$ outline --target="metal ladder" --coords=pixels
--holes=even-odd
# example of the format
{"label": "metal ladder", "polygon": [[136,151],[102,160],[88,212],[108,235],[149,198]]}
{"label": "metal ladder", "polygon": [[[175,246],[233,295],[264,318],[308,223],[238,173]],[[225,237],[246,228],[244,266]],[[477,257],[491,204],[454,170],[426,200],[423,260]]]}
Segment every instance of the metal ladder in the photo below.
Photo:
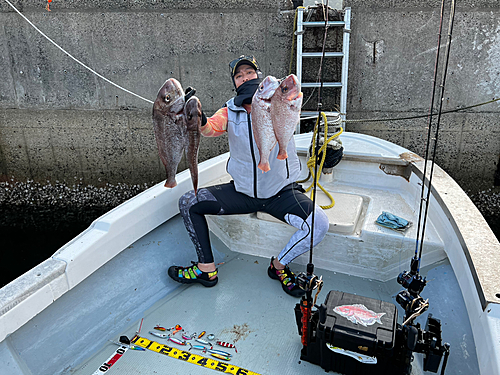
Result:
{"label": "metal ladder", "polygon": [[[344,21],[328,21],[328,27],[344,27],[342,52],[325,52],[325,58],[342,58],[342,63],[341,82],[323,82],[323,88],[341,88],[340,105],[340,112],[342,120],[345,120],[346,116],[347,92],[348,69],[349,53],[350,28],[351,8],[344,8]],[[296,74],[300,83],[302,88],[311,88],[320,87],[320,83],[316,82],[302,82],[302,67],[303,58],[322,58],[322,52],[303,52],[303,33],[305,27],[325,27],[325,21],[319,21],[311,22],[303,20],[304,12],[307,9],[302,7],[297,9],[297,28],[296,32],[297,38],[297,53]],[[303,111],[301,116],[317,116],[319,112],[309,111]],[[338,116],[338,112],[328,112],[327,115]],[[296,130],[296,134],[300,134],[300,121]]]}

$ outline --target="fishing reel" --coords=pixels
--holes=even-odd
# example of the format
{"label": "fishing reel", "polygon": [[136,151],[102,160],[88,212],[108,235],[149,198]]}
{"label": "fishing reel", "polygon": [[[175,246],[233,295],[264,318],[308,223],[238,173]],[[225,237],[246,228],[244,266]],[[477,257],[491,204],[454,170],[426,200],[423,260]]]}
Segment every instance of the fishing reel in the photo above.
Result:
{"label": "fishing reel", "polygon": [[418,272],[418,268],[419,260],[414,257],[411,261],[410,271],[405,271],[399,274],[397,278],[397,282],[407,289],[410,294],[416,298],[423,290],[426,284],[426,279],[421,277]]}
{"label": "fishing reel", "polygon": [[311,264],[307,264],[307,273],[301,272],[296,277],[296,284],[303,290],[310,293],[317,288],[319,293],[323,284],[322,276],[319,277],[313,273],[315,267]]}
{"label": "fishing reel", "polygon": [[441,322],[430,314],[428,316],[425,328],[426,329],[422,330],[419,323],[414,323],[415,318],[421,315],[428,309],[429,305],[428,300],[424,300],[420,295],[426,284],[426,279],[421,277],[418,272],[419,261],[415,256],[411,261],[410,271],[405,271],[398,275],[397,282],[402,285],[405,289],[398,293],[396,297],[396,301],[405,311],[404,321],[401,326],[398,324],[397,332],[399,352],[399,360],[403,362],[402,366],[405,374],[411,373],[411,363],[413,360],[413,353],[420,353],[424,355],[423,367],[424,371],[437,372],[440,366],[441,360],[444,355],[444,359],[440,374],[444,374],[451,346],[447,343],[442,344],[441,331]]}
{"label": "fishing reel", "polygon": [[429,305],[427,300],[424,301],[420,294],[423,290],[427,282],[426,279],[421,277],[418,272],[418,267],[419,261],[415,256],[411,261],[411,270],[400,273],[397,278],[397,282],[407,289],[403,290],[396,295],[396,301],[405,311],[405,322],[403,325],[412,320],[426,311]]}

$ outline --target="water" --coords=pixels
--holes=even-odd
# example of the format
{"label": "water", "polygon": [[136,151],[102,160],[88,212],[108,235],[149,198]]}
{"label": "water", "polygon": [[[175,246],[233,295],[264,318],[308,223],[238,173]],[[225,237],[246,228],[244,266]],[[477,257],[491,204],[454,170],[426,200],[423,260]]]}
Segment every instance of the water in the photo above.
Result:
{"label": "water", "polygon": [[88,227],[88,224],[84,223],[60,229],[52,229],[48,230],[34,227],[30,228],[24,228],[0,227],[0,238],[2,238],[2,262],[0,262],[0,287],[2,287],[53,255],[58,249]]}

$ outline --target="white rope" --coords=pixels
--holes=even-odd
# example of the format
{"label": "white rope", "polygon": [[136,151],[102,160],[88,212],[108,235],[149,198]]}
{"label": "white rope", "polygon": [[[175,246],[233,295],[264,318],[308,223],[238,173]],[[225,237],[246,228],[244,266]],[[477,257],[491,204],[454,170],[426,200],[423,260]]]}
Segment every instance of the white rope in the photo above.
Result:
{"label": "white rope", "polygon": [[141,96],[130,91],[116,84],[87,66],[76,58],[66,51],[40,30],[27,18],[12,4],[7,0],[5,0],[14,10],[38,32],[55,46],[64,53],[79,64],[91,72],[107,82],[120,89],[145,101],[151,104],[154,104],[154,102]]}

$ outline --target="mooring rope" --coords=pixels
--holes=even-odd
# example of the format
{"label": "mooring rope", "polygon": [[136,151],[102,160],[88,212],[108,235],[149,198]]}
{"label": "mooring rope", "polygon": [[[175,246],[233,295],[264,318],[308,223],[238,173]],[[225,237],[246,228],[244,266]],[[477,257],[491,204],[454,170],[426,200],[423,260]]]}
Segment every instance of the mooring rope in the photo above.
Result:
{"label": "mooring rope", "polygon": [[89,67],[65,50],[39,29],[25,16],[8,0],[4,1],[13,8],[16,13],[17,13],[27,22],[39,33],[56,47],[76,62],[100,78],[111,84],[116,87],[130,94],[151,104],[154,104],[154,102],[139,95],[131,91],[124,88],[108,79]]}

